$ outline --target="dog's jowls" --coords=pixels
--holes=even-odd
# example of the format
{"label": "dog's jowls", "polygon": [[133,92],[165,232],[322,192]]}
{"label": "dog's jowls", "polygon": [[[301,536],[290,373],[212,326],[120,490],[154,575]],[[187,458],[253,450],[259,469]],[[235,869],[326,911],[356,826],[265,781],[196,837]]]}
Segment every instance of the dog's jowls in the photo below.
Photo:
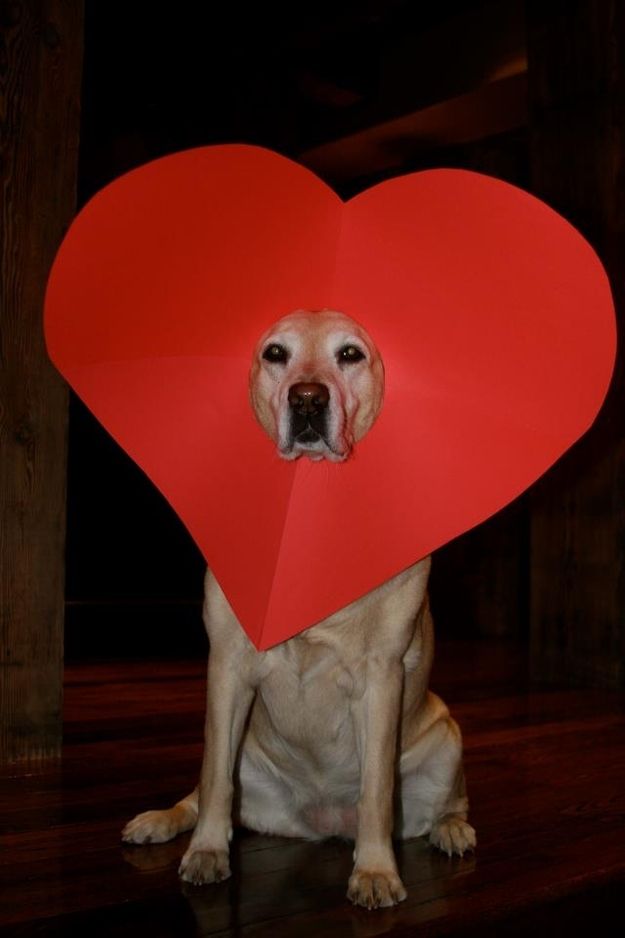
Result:
{"label": "dog's jowls", "polygon": [[[394,905],[407,895],[397,871],[391,839],[429,834],[430,842],[449,854],[462,854],[475,846],[475,832],[468,823],[460,731],[441,700],[427,689],[433,651],[432,622],[427,599],[428,557],[312,628],[265,652],[258,652],[246,636],[209,569],[205,581],[204,620],[210,640],[204,754],[199,787],[171,809],[141,813],[124,828],[123,839],[135,843],[162,842],[193,828],[193,836],[179,868],[182,878],[193,883],[212,883],[229,877],[229,846],[233,821],[261,832],[316,839],[334,834],[355,839],[354,868],[347,887],[350,901],[368,908]],[[347,316],[331,311],[297,312],[277,322],[258,342],[250,375],[250,401],[260,424],[275,443],[281,458],[344,461],[373,424],[382,406],[384,375],[380,354],[364,329]]]}

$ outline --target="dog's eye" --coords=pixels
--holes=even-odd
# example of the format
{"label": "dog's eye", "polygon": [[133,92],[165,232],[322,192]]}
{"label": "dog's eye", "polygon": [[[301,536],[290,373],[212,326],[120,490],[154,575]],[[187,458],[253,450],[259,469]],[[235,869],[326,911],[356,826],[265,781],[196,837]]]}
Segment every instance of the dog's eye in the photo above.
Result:
{"label": "dog's eye", "polygon": [[264,360],[274,363],[286,363],[288,356],[287,350],[281,345],[276,343],[271,343],[264,351],[262,356]]}
{"label": "dog's eye", "polygon": [[353,345],[346,345],[339,350],[337,356],[339,363],[355,363],[362,360],[366,357],[359,348]]}

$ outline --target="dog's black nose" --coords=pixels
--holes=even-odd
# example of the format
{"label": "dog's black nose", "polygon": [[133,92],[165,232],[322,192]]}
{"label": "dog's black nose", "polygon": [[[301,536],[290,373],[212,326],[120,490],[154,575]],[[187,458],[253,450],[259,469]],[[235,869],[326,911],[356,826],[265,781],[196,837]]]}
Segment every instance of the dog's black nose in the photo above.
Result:
{"label": "dog's black nose", "polygon": [[299,414],[311,416],[322,412],[327,408],[330,397],[328,388],[324,384],[318,383],[302,383],[295,384],[289,389],[288,396],[289,404],[293,411]]}

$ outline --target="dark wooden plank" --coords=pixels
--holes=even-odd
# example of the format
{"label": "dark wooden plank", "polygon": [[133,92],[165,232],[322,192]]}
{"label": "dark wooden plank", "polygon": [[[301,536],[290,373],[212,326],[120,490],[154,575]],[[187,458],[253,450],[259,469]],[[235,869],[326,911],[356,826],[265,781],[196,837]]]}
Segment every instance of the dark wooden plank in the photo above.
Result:
{"label": "dark wooden plank", "polygon": [[67,388],[46,357],[42,329],[43,294],[50,264],[74,209],[82,48],[82,0],[35,0],[29,3],[2,3],[0,9],[1,89],[0,128],[4,144],[1,164],[2,214],[0,262],[2,329],[0,335],[0,447],[2,454],[0,486],[0,761],[43,758],[58,755],[61,741],[61,716],[67,407]]}
{"label": "dark wooden plank", "polygon": [[200,664],[164,663],[162,682],[151,663],[71,667],[66,690],[67,733],[63,764],[23,776],[6,768],[0,780],[0,816],[4,827],[0,857],[0,935],[177,935],[316,935],[329,933],[365,935],[507,935],[561,920],[586,931],[604,904],[611,908],[625,884],[625,861],[623,788],[625,783],[625,703],[622,696],[604,691],[529,690],[514,643],[438,643],[437,679],[463,729],[471,809],[479,840],[476,856],[451,860],[431,850],[422,837],[399,846],[398,859],[410,895],[399,908],[370,913],[350,907],[344,896],[351,865],[351,844],[335,840],[317,844],[237,832],[233,847],[233,878],[215,887],[186,887],[175,873],[189,834],[165,845],[134,847],[120,844],[118,832],[135,811],[169,804],[193,785],[200,758],[204,675]]}
{"label": "dark wooden plank", "polygon": [[433,558],[430,593],[437,631],[447,636],[504,637],[517,640],[528,635],[528,563],[529,519],[527,498],[520,498],[492,518],[438,550]]}
{"label": "dark wooden plank", "polygon": [[[625,390],[625,369],[621,342],[615,377],[604,410],[590,433],[535,487],[532,498],[531,571],[532,675],[539,679],[616,687],[625,684],[625,631],[622,624],[625,605],[625,439],[622,415]],[[547,0],[529,0],[528,5],[528,69],[531,134],[532,189],[572,221],[596,248],[610,275],[621,327],[625,308],[625,226],[622,219],[625,194],[625,6],[617,0]]]}
{"label": "dark wooden plank", "polygon": [[[296,146],[297,157],[331,182],[342,182],[368,171],[397,166],[410,154],[410,145],[467,141],[492,133],[523,121],[524,109],[516,94],[505,91],[505,78],[515,79],[525,71],[524,42],[524,9],[521,0],[507,1],[463,4],[441,11],[439,21],[428,24],[426,11],[403,7],[393,24],[392,8],[388,12],[388,29],[380,31],[379,47],[370,49],[373,56],[378,55],[379,75],[372,94],[364,96],[357,107],[343,107],[326,114],[324,129],[311,140],[311,129],[300,129],[299,138],[309,146]],[[509,124],[502,112],[506,109],[516,113]],[[314,78],[314,66],[308,65],[309,76]],[[442,103],[442,112],[437,113],[436,105]],[[416,14],[410,23],[410,12]],[[486,87],[492,83],[500,88]]]}
{"label": "dark wooden plank", "polygon": [[[340,137],[299,154],[297,159],[334,186],[339,186],[367,173],[398,172],[418,153],[425,154],[443,146],[449,147],[495,136],[527,125],[527,90],[522,32],[517,32],[518,50],[516,60],[511,61],[511,73],[506,72],[502,78],[480,85],[470,92],[444,99],[418,110],[387,121],[383,120],[355,133]],[[497,36],[496,24],[489,24],[492,36]],[[419,54],[411,50],[413,63],[419,61]],[[475,48],[475,44],[468,39],[465,46]],[[437,74],[446,74],[442,67]]]}

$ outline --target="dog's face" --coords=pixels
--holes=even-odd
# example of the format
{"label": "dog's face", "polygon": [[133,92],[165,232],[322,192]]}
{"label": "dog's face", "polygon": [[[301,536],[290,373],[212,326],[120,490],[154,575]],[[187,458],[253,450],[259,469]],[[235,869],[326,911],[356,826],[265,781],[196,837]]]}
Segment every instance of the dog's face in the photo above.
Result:
{"label": "dog's face", "polygon": [[276,322],[261,338],[256,348],[250,375],[250,400],[259,423],[274,441],[282,458],[292,460],[304,455],[313,460],[326,459],[337,462],[347,459],[355,443],[363,437],[375,421],[382,404],[384,385],[383,365],[376,347],[364,329],[349,317],[339,312],[325,310],[317,312],[296,311]]}

